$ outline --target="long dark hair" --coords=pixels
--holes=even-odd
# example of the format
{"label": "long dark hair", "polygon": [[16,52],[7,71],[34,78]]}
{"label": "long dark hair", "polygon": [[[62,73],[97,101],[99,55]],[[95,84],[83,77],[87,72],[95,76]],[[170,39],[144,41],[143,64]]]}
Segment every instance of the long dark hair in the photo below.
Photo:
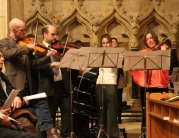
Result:
{"label": "long dark hair", "polygon": [[158,41],[158,36],[153,32],[155,31],[149,30],[144,34],[143,39],[143,41],[144,45],[148,47],[146,40],[146,36],[149,34],[151,34],[153,39],[155,40],[156,44],[158,44],[159,40]]}

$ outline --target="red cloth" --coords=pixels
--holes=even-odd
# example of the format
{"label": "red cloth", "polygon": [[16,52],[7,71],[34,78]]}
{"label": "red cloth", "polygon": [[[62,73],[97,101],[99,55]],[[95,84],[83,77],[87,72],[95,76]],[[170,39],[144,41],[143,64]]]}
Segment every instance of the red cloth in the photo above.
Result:
{"label": "red cloth", "polygon": [[[131,74],[135,83],[140,86],[143,87],[148,87],[148,88],[152,87],[163,88],[167,88],[169,83],[169,70],[147,70],[145,71],[131,71]],[[148,49],[141,50],[141,52],[149,51],[150,49],[146,48]]]}

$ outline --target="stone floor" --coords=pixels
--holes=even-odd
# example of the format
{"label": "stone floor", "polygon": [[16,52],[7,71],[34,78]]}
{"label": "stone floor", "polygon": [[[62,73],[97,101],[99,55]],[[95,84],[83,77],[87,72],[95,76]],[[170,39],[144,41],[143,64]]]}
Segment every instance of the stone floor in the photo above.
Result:
{"label": "stone floor", "polygon": [[[123,120],[123,123],[118,125],[120,129],[121,128],[125,128],[125,130],[127,134],[127,138],[139,138],[141,134],[141,122],[137,120],[135,121],[136,120],[126,121]],[[120,132],[120,134],[119,132],[120,138],[124,138],[123,133]]]}
{"label": "stone floor", "polygon": [[[127,138],[139,138],[141,135],[141,118],[142,114],[141,113],[141,105],[139,100],[137,99],[130,99],[132,100],[128,101],[128,104],[131,105],[131,108],[126,110],[123,110],[122,117],[122,124],[118,124],[119,128],[125,128],[125,130],[127,134]],[[120,132],[120,138],[123,138],[123,136]]]}

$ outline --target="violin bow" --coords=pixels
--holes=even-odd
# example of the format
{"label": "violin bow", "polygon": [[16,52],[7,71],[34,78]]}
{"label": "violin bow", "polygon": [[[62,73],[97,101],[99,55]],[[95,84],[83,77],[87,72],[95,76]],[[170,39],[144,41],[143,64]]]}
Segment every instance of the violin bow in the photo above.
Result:
{"label": "violin bow", "polygon": [[39,21],[38,20],[37,18],[36,27],[35,34],[34,45],[36,45],[37,39],[38,26]]}
{"label": "violin bow", "polygon": [[[36,46],[37,41],[37,37],[38,25],[38,21],[39,23],[38,18],[36,24],[35,34],[34,43],[32,43]],[[34,56],[36,52],[34,52],[33,54]]]}
{"label": "violin bow", "polygon": [[[38,47],[48,50],[50,50],[50,49],[41,45],[37,43],[37,35],[39,22],[37,18],[36,26],[35,33],[34,43],[33,44]],[[33,54],[35,55],[35,51]]]}
{"label": "violin bow", "polygon": [[70,35],[68,34],[65,44],[62,54],[63,55],[64,55],[66,46],[67,46],[67,43]]}
{"label": "violin bow", "polygon": [[151,51],[155,50],[153,49],[157,47],[160,45],[170,38],[173,34],[171,35],[163,40],[163,41],[153,47],[151,50]]}

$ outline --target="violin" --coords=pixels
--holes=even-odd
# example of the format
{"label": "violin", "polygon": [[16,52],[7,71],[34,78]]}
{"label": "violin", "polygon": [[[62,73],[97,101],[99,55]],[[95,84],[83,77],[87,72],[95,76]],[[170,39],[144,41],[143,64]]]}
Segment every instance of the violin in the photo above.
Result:
{"label": "violin", "polygon": [[[18,46],[26,46],[28,44],[34,44],[34,42],[32,42],[30,38],[26,37],[24,37],[24,39],[18,41]],[[43,43],[39,43],[37,44],[36,45],[36,52],[42,53],[46,51],[46,50],[50,50],[48,48],[47,49]],[[40,46],[39,47],[39,45],[40,45]]]}
{"label": "violin", "polygon": [[66,51],[70,49],[70,48],[74,48],[79,49],[80,47],[75,44],[67,44],[65,47],[65,43],[62,42],[58,40],[57,40],[53,43],[52,44],[52,48],[60,52],[62,50],[65,48]]}
{"label": "violin", "polygon": [[156,49],[160,50],[164,50],[166,49],[161,49],[161,47],[165,45],[165,41],[169,39],[173,34],[171,35],[165,39],[161,42],[154,46],[151,50],[152,51],[154,51]]}
{"label": "violin", "polygon": [[57,50],[59,57],[63,57],[63,56],[65,53],[66,52],[70,49],[72,48],[79,49],[80,47],[75,44],[69,44],[65,45],[65,43],[58,40],[57,40],[53,43],[52,43],[51,47],[56,50]]}

